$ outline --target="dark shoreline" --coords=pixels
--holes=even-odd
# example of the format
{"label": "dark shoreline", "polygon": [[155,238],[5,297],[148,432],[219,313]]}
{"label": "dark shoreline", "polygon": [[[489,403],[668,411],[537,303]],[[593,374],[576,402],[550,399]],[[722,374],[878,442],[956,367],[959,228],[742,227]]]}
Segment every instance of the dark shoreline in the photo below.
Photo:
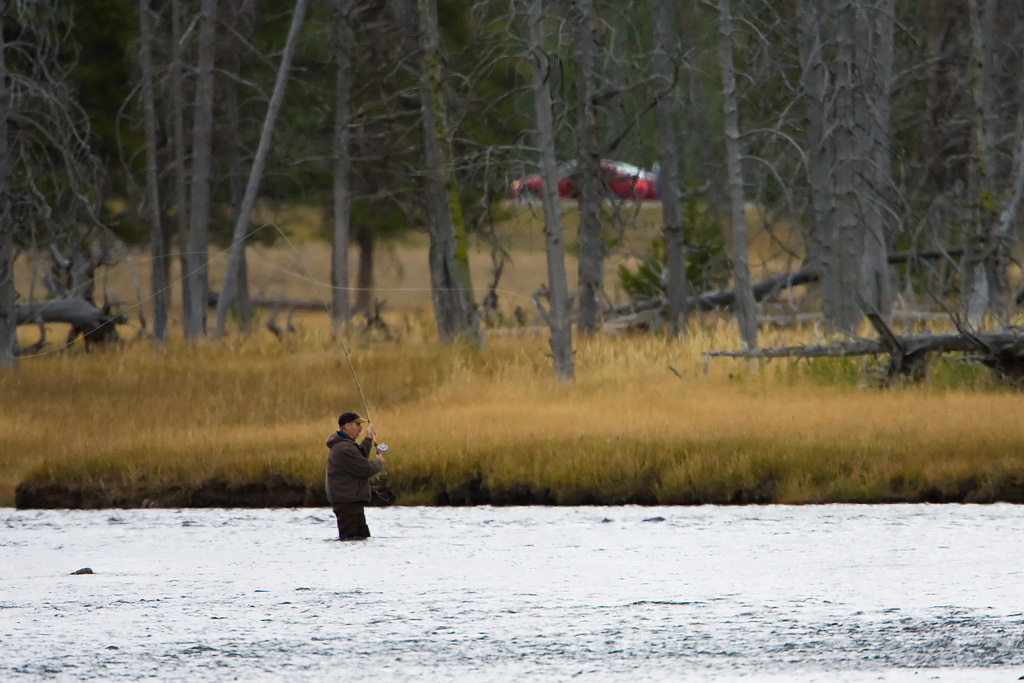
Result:
{"label": "dark shoreline", "polygon": [[[239,482],[216,478],[193,484],[148,485],[139,481],[128,487],[102,482],[90,482],[86,484],[22,483],[16,489],[15,505],[16,509],[120,509],[143,508],[288,508],[329,506],[322,484],[308,485],[276,475],[261,481]],[[405,496],[385,484],[375,487],[370,505],[385,506],[402,502],[403,497],[412,504],[428,506],[521,505],[763,505],[781,503],[775,499],[776,487],[771,481],[756,487],[702,495],[697,492],[672,501],[658,500],[653,492],[638,492],[625,498],[606,496],[596,493],[576,495],[569,499],[556,497],[550,490],[523,485],[500,490],[489,490],[476,479],[456,487],[439,489],[428,485]],[[933,503],[958,504],[1024,503],[1024,483],[1009,479],[995,486],[968,479],[942,489],[932,486],[912,492],[860,498],[854,497],[784,502],[803,505],[842,503],[865,504]]]}

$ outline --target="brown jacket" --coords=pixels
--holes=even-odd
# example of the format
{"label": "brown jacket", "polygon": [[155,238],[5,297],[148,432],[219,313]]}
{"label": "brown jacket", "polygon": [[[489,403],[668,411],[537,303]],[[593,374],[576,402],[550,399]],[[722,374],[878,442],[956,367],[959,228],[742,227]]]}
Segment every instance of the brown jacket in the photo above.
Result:
{"label": "brown jacket", "polygon": [[333,504],[351,502],[369,502],[370,496],[369,478],[380,472],[384,464],[379,460],[369,460],[368,455],[373,439],[367,438],[357,445],[349,436],[336,431],[329,436],[326,443],[329,450],[326,469],[325,489],[328,501]]}

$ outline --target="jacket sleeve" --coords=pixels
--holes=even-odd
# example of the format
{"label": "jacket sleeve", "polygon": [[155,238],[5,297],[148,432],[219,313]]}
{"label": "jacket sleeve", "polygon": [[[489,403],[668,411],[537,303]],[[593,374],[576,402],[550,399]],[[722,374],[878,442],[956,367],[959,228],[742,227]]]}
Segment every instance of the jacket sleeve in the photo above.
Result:
{"label": "jacket sleeve", "polygon": [[380,472],[383,465],[379,460],[369,460],[363,456],[350,443],[350,448],[339,454],[338,465],[342,471],[351,476],[362,478],[368,478]]}

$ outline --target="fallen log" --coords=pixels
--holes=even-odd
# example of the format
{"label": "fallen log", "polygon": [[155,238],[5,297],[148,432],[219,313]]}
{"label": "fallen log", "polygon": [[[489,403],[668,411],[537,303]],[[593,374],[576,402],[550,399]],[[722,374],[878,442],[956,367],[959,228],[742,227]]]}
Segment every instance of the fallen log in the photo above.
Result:
{"label": "fallen log", "polygon": [[[820,274],[813,268],[803,268],[795,272],[782,274],[754,282],[751,287],[755,301],[760,302],[777,296],[781,291],[801,285],[815,283],[820,279]],[[734,287],[702,293],[688,298],[685,306],[690,310],[709,311],[734,305],[736,294]],[[892,265],[916,261],[946,259],[963,253],[963,248],[951,248],[947,250],[940,249],[894,252],[888,255],[887,262]],[[628,305],[615,307],[611,311],[611,315],[629,315],[662,308],[667,302],[661,297],[637,301]],[[1024,287],[1018,295],[1024,300]]]}
{"label": "fallen log", "polygon": [[[755,301],[762,301],[777,294],[783,290],[800,285],[816,282],[820,275],[812,269],[802,269],[795,272],[775,276],[753,283],[751,287]],[[715,290],[689,297],[686,302],[686,307],[690,310],[710,311],[732,305],[735,301],[736,293],[734,288]],[[642,300],[628,305],[613,307],[610,314],[617,316],[630,315],[662,308],[666,303],[662,297]]]}
{"label": "fallen log", "polygon": [[[816,282],[820,276],[817,271],[810,269],[802,269],[797,272],[775,276],[753,283],[751,288],[755,301],[759,302],[775,296],[783,290],[804,284]],[[688,299],[688,306],[704,311],[708,311],[732,305],[736,299],[736,292],[733,288],[704,293]]]}
{"label": "fallen log", "polygon": [[33,324],[38,322],[49,323],[67,323],[78,327],[95,326],[113,321],[103,310],[83,299],[52,299],[16,305],[16,319],[18,325]]}
{"label": "fallen log", "polygon": [[864,339],[810,346],[806,345],[738,350],[716,350],[703,352],[707,358],[724,357],[753,359],[842,357],[876,355],[889,355],[889,360],[882,372],[883,379],[888,380],[901,375],[916,379],[923,376],[928,354],[959,352],[977,354],[971,357],[990,368],[999,378],[1020,385],[1024,384],[1024,336],[1016,331],[1007,330],[995,332],[966,332],[943,334],[925,334],[901,335],[890,331],[874,339]]}
{"label": "fallen log", "polygon": [[88,345],[119,340],[116,326],[127,322],[123,315],[111,311],[109,306],[101,309],[83,298],[54,299],[16,305],[15,314],[17,325],[59,323],[72,325],[67,338],[68,344],[81,334]]}
{"label": "fallen log", "polygon": [[[786,328],[811,325],[824,322],[824,314],[820,312],[810,312],[806,313],[794,313],[774,315],[758,316],[758,325],[776,328]],[[891,321],[914,324],[948,322],[949,318],[947,313],[905,310],[901,309],[892,311],[886,318]]]}
{"label": "fallen log", "polygon": [[[894,335],[907,353],[922,351],[929,352],[949,352],[1024,353],[1024,337],[1014,332],[994,332],[996,333]],[[885,340],[877,338],[808,346],[769,347],[743,350],[719,350],[705,351],[704,355],[710,357],[756,358],[768,359],[786,357],[840,357],[885,354],[892,350]]]}

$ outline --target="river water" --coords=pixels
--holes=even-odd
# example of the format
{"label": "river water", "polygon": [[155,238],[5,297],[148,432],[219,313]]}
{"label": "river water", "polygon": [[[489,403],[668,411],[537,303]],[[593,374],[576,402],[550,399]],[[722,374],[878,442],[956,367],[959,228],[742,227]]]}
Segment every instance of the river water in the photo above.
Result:
{"label": "river water", "polygon": [[[389,508],[367,510],[374,538],[361,542],[336,542],[333,516],[328,509],[31,511],[0,509],[0,680],[188,680],[562,681],[572,678],[602,681],[1011,681],[1024,675],[1024,506],[889,506]],[[92,575],[69,575],[86,566]]]}

